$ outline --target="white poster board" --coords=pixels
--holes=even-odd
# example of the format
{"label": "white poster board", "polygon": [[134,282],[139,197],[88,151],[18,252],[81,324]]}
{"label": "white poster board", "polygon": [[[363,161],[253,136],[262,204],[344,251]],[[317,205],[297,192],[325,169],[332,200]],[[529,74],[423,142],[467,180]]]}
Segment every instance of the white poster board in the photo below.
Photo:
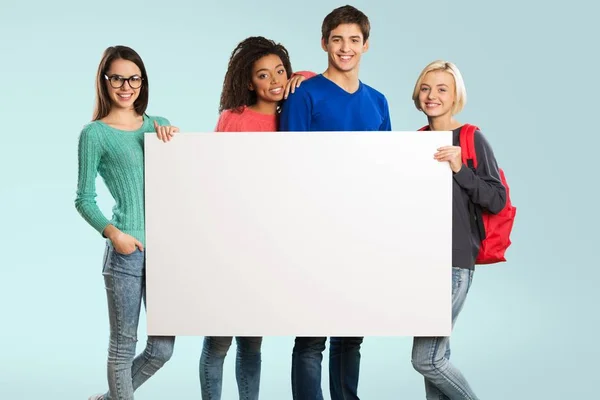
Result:
{"label": "white poster board", "polygon": [[255,336],[448,336],[451,330],[451,270],[452,178],[448,163],[439,163],[432,157],[438,147],[451,144],[451,132],[377,132],[181,133],[165,144],[149,133],[145,139],[145,168],[147,280],[147,325],[149,335]]}

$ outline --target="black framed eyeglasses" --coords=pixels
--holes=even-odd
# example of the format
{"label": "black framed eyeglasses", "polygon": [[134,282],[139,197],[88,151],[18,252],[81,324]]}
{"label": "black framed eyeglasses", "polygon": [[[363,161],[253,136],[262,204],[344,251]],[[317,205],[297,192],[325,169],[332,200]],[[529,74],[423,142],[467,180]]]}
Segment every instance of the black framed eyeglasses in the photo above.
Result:
{"label": "black framed eyeglasses", "polygon": [[113,75],[109,76],[105,75],[105,79],[108,81],[112,88],[117,89],[122,88],[126,81],[132,89],[136,89],[140,88],[144,79],[138,75],[134,75],[128,78],[123,77],[119,75]]}

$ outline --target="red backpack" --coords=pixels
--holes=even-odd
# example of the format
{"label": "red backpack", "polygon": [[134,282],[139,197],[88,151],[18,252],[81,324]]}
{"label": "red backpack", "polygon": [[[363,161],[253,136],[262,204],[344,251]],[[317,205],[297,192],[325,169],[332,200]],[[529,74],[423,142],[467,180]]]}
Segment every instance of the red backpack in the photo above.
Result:
{"label": "red backpack", "polygon": [[[477,222],[482,240],[477,258],[475,263],[479,265],[497,263],[506,261],[505,252],[511,244],[510,235],[513,227],[516,214],[516,207],[513,206],[510,199],[509,188],[503,170],[499,169],[500,178],[502,183],[506,189],[506,203],[503,209],[497,214],[493,214],[475,207],[470,202],[470,209],[471,213]],[[474,139],[474,132],[480,129],[474,125],[466,124],[461,128],[460,135],[460,144],[463,163],[469,167],[475,172],[477,165],[477,160]],[[425,126],[419,131],[429,130],[429,126]]]}

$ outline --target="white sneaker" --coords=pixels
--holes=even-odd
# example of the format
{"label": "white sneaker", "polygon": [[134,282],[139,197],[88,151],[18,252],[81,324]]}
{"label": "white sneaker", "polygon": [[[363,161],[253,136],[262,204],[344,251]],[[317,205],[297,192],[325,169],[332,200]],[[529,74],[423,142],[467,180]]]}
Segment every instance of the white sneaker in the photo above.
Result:
{"label": "white sneaker", "polygon": [[103,400],[103,394],[96,394],[91,396],[90,396],[88,400]]}

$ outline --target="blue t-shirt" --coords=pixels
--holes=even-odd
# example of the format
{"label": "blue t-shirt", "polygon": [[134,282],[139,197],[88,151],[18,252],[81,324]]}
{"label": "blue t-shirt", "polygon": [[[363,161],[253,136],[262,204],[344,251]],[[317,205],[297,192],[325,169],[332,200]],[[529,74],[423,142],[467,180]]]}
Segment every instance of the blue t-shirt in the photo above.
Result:
{"label": "blue t-shirt", "polygon": [[384,95],[371,87],[359,81],[359,89],[353,93],[349,93],[321,74],[303,82],[288,98],[283,104],[279,124],[279,131],[391,131],[391,124],[388,103]]}

